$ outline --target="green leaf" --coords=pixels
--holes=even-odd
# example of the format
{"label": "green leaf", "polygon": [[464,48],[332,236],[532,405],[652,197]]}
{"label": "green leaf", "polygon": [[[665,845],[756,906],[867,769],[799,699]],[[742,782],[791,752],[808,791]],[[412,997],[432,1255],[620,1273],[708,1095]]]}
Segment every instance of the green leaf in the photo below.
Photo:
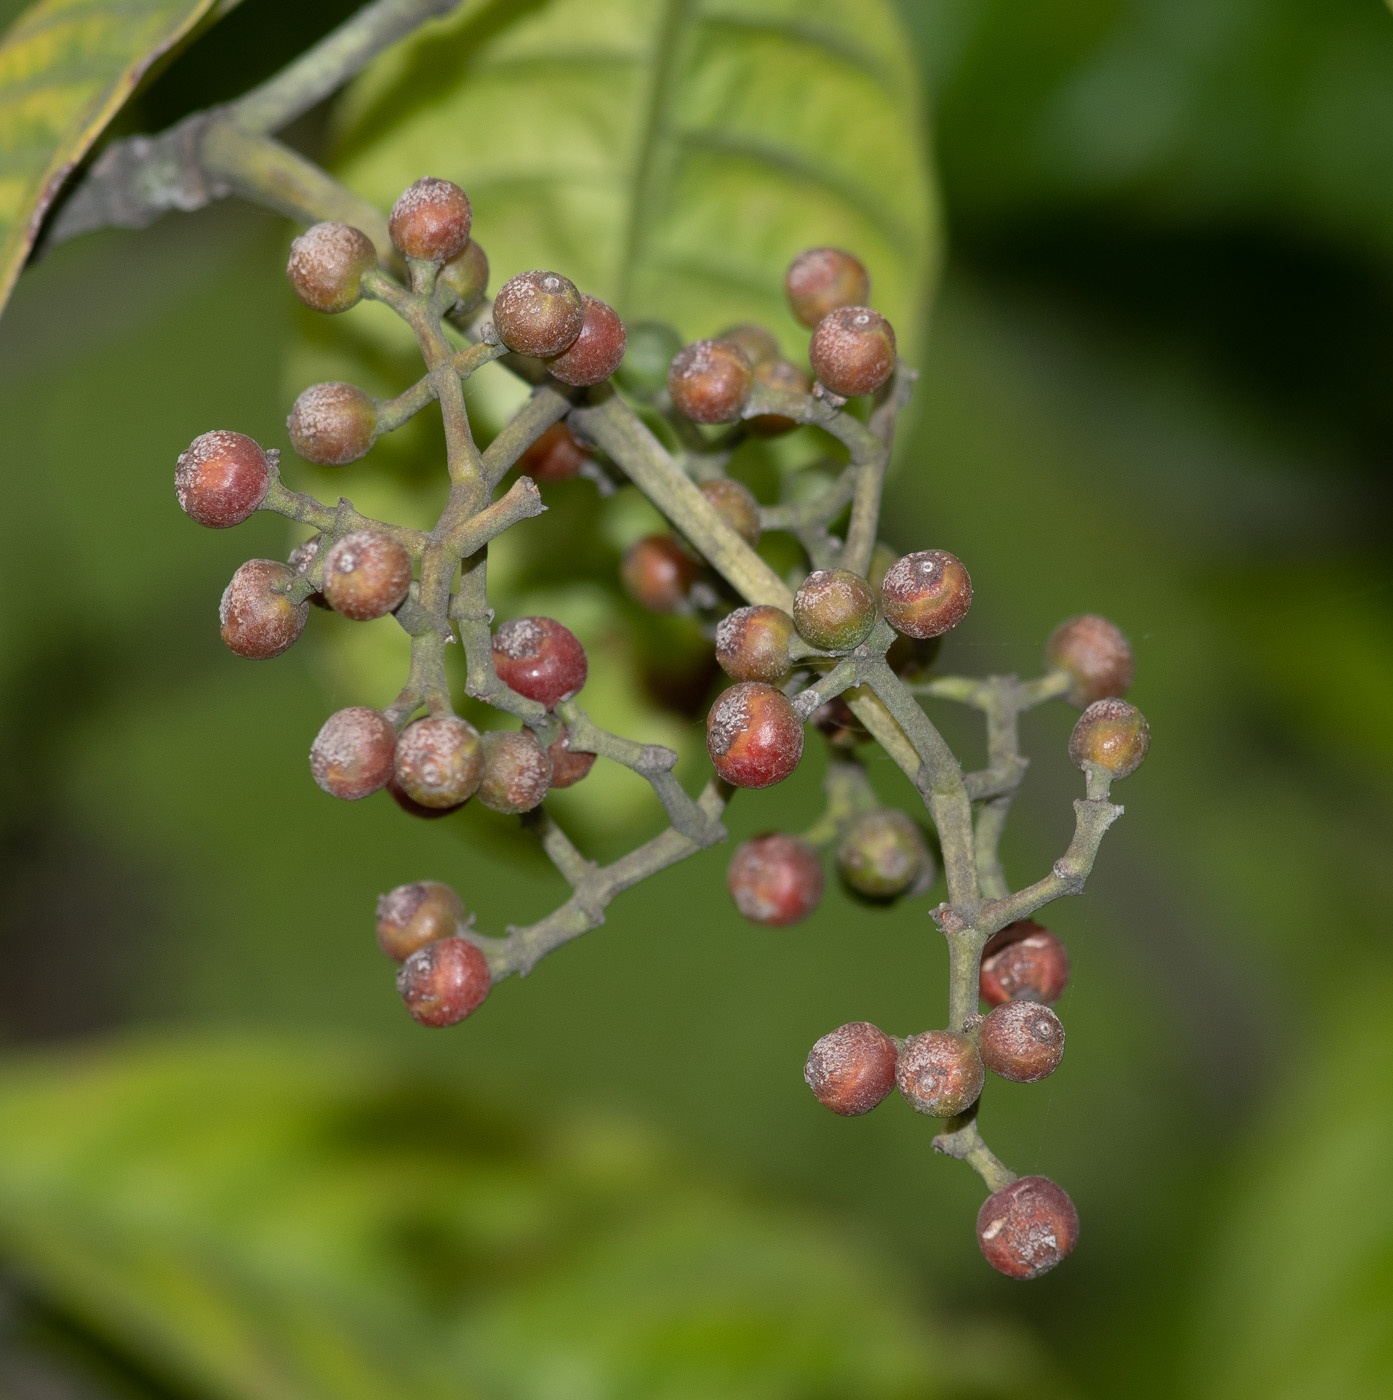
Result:
{"label": "green leaf", "polygon": [[85,155],[151,67],[215,8],[219,0],[42,0],[17,19],[0,43],[0,309],[8,298],[47,211],[67,175]]}

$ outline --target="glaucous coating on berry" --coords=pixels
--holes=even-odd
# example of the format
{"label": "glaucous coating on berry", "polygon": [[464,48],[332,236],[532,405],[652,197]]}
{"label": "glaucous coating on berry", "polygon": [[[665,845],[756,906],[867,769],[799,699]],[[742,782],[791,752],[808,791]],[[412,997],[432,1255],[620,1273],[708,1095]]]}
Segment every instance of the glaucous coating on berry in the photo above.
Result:
{"label": "glaucous coating on berry", "polygon": [[837,847],[838,871],[846,884],[855,892],[872,899],[890,899],[918,885],[928,885],[934,870],[934,861],[919,827],[902,811],[891,807],[864,813],[856,818],[846,830]]}
{"label": "glaucous coating on berry", "polygon": [[434,1028],[455,1024],[473,1012],[486,998],[491,988],[491,976],[485,956],[475,944],[464,938],[452,936],[430,943],[411,954],[402,964],[397,974],[397,989],[412,1017],[420,1024]]}
{"label": "glaucous coating on berry", "polygon": [[1012,1000],[996,1007],[987,1015],[979,1030],[979,1050],[985,1067],[994,1074],[1013,1082],[1032,1083],[1047,1077],[1061,1062],[1065,1046],[1065,1031],[1056,1013],[1043,1003],[1031,1000]]}
{"label": "glaucous coating on berry", "polygon": [[548,747],[547,752],[552,764],[551,789],[562,789],[570,787],[587,776],[594,764],[596,754],[571,749],[569,745],[569,733],[565,729]]}
{"label": "glaucous coating on berry", "polygon": [[[755,365],[752,375],[756,384],[793,394],[806,395],[811,391],[812,381],[800,368],[784,360],[774,360]],[[780,414],[759,414],[746,420],[747,430],[755,436],[764,437],[780,436],[796,429],[800,425],[797,419]]]}
{"label": "glaucous coating on berry", "polygon": [[572,632],[559,622],[544,616],[509,619],[499,627],[492,640],[492,654],[496,674],[510,689],[551,709],[558,703],[575,695],[585,684],[588,666],[585,650]]}
{"label": "glaucous coating on berry", "polygon": [[506,814],[518,814],[534,809],[545,797],[554,774],[549,752],[541,748],[531,730],[517,731],[490,731],[483,734],[484,765],[482,778],[477,795],[480,802],[491,810]]}
{"label": "glaucous coating on berry", "polygon": [[1051,1005],[1058,1000],[1067,986],[1069,967],[1066,949],[1054,934],[1032,920],[1019,920],[1000,930],[990,938],[984,948],[980,967],[979,986],[982,999],[994,1006],[1015,999],[1027,999]]}
{"label": "glaucous coating on berry", "polygon": [[297,399],[286,423],[292,446],[304,460],[321,465],[344,465],[359,459],[369,451],[377,437],[378,403],[357,386],[342,382],[325,382],[308,387]]}
{"label": "glaucous coating on berry", "polygon": [[753,371],[748,359],[740,348],[726,341],[708,339],[695,341],[682,349],[673,359],[668,373],[667,386],[674,409],[692,421],[705,424],[728,423],[738,419],[753,386]]}
{"label": "glaucous coating on berry", "polygon": [[422,819],[433,820],[448,816],[460,810],[464,803],[444,808],[433,808],[422,805],[408,795],[397,780],[394,771],[384,789],[400,809],[407,814]]}
{"label": "glaucous coating on berry", "polygon": [[1067,1193],[1045,1176],[1026,1176],[1018,1179],[989,1196],[980,1209],[977,1219],[977,1239],[987,1262],[1001,1274],[1020,1280],[1033,1279],[1051,1270],[1072,1252],[1078,1239],[1079,1222],[1077,1212]]}
{"label": "glaucous coating on berry", "polygon": [[310,308],[323,313],[339,313],[351,308],[361,297],[361,276],[377,264],[376,248],[366,234],[346,223],[327,221],[312,226],[292,242],[287,268],[287,276],[297,297]]}
{"label": "glaucous coating on berry", "polygon": [[820,1103],[842,1116],[861,1116],[877,1106],[896,1086],[897,1048],[891,1037],[869,1022],[860,1021],[843,1025],[816,1041],[805,1063],[804,1078]]}
{"label": "glaucous coating on berry", "polygon": [[829,743],[841,749],[849,749],[870,739],[869,732],[857,717],[843,696],[835,696],[814,710],[809,718],[814,725],[827,739]]}
{"label": "glaucous coating on berry", "polygon": [[969,611],[972,600],[972,584],[968,572],[956,556],[944,550],[924,550],[905,555],[889,568],[881,582],[880,599],[883,614],[892,627],[903,635],[920,640],[937,637],[957,626]]}
{"label": "glaucous coating on berry", "polygon": [[522,453],[518,460],[519,470],[538,484],[546,484],[574,479],[580,472],[582,467],[593,455],[589,447],[581,443],[563,419],[553,424]]}
{"label": "glaucous coating on berry", "polygon": [[800,634],[813,645],[831,651],[851,650],[862,642],[874,627],[877,615],[875,595],[866,580],[851,571],[842,569],[821,569],[810,574],[796,592],[793,604],[793,619]]}
{"label": "glaucous coating on berry", "polygon": [[931,1030],[909,1038],[899,1053],[896,1080],[901,1095],[919,1112],[936,1117],[951,1117],[963,1112],[977,1100],[983,1088],[986,1073],[979,1052],[968,1037],[948,1030]]}
{"label": "glaucous coating on berry", "polygon": [[485,296],[489,275],[489,266],[487,255],[478,243],[470,239],[462,251],[444,263],[437,275],[437,286],[447,289],[455,298],[452,314],[465,317],[481,305]]}
{"label": "glaucous coating on berry", "polygon": [[216,430],[201,434],[178,457],[175,475],[176,498],[181,509],[196,522],[210,528],[228,528],[241,523],[258,509],[270,488],[272,462],[254,439],[234,431]]}
{"label": "glaucous coating on berry", "polygon": [[433,177],[421,177],[399,196],[389,215],[388,230],[393,245],[406,257],[442,264],[459,255],[468,244],[472,220],[472,210],[468,197],[459,186],[450,181]]}
{"label": "glaucous coating on berry", "polygon": [[1069,674],[1072,684],[1066,698],[1071,703],[1081,707],[1103,698],[1120,697],[1130,688],[1134,677],[1134,659],[1130,642],[1117,626],[1099,615],[1087,614],[1067,620],[1055,629],[1045,645],[1045,664],[1048,669],[1062,669]]}
{"label": "glaucous coating on berry", "polygon": [[626,346],[626,334],[623,320],[608,304],[587,294],[582,297],[584,312],[581,331],[566,349],[547,363],[548,372],[559,381],[573,387],[582,387],[601,383],[615,373],[624,357]]}
{"label": "glaucous coating on berry", "polygon": [[455,934],[465,918],[465,906],[457,893],[448,885],[438,881],[422,881],[400,886],[379,897],[376,914],[376,934],[379,947],[390,959],[400,963],[426,945]]}
{"label": "glaucous coating on berry", "polygon": [[702,482],[699,486],[700,493],[725,521],[744,541],[752,546],[757,543],[760,535],[759,506],[755,496],[743,483],[728,477],[719,477]]}
{"label": "glaucous coating on berry", "polygon": [[371,708],[358,706],[339,710],[327,719],[312,744],[309,759],[312,776],[319,787],[332,796],[345,800],[360,800],[383,788],[392,776],[394,751],[397,741],[396,731],[383,714]]}
{"label": "glaucous coating on berry", "polygon": [[788,698],[774,686],[757,682],[745,682],[730,687],[718,697],[707,717],[707,749],[719,776],[734,787],[763,788],[780,782],[794,772],[803,752],[803,726]]}
{"label": "glaucous coating on berry", "polygon": [[638,541],[627,550],[622,566],[622,576],[625,587],[632,598],[650,611],[661,613],[676,611],[684,603],[698,573],[699,566],[672,535],[652,535]]}
{"label": "glaucous coating on berry", "polygon": [[845,306],[828,314],[818,324],[810,343],[809,358],[816,380],[833,393],[848,399],[872,393],[889,378],[895,367],[897,353],[894,329],[882,315],[864,306]]}
{"label": "glaucous coating on berry", "polygon": [[649,402],[666,386],[668,369],[674,357],[682,349],[682,339],[674,328],[663,322],[645,320],[630,323],[627,327],[625,355],[614,376],[622,389],[640,401]]}
{"label": "glaucous coating on berry", "polygon": [[396,743],[394,761],[395,778],[402,791],[415,802],[426,808],[451,809],[468,800],[480,786],[484,762],[480,737],[474,726],[457,716],[437,715],[419,719],[405,727]]}
{"label": "glaucous coating on berry", "polygon": [[736,345],[745,355],[752,368],[780,359],[781,353],[778,341],[768,329],[755,323],[740,323],[721,332],[715,339]]}
{"label": "glaucous coating on berry", "polygon": [[494,327],[501,343],[517,353],[542,358],[558,355],[577,339],[584,323],[585,309],[581,294],[573,282],[560,274],[541,268],[516,275],[503,284],[495,299],[492,313]]}
{"label": "glaucous coating on berry", "polygon": [[791,667],[789,648],[797,632],[791,616],[773,605],[753,605],[735,609],[717,625],[715,639],[717,661],[725,672],[735,681],[756,681],[772,684],[781,683]]}
{"label": "glaucous coating on berry", "polygon": [[823,893],[824,881],[822,866],[816,850],[801,838],[781,833],[768,833],[745,841],[736,848],[727,870],[727,884],[739,912],[750,921],[772,927],[782,927],[801,921],[817,907]]}
{"label": "glaucous coating on berry", "polygon": [[1142,713],[1123,699],[1106,698],[1094,702],[1085,709],[1076,723],[1069,741],[1069,753],[1072,760],[1081,770],[1091,763],[1101,767],[1115,779],[1126,778],[1140,766],[1149,748],[1149,726]]}
{"label": "glaucous coating on berry", "polygon": [[225,645],[235,653],[249,659],[268,659],[284,652],[295,642],[303,629],[308,613],[308,604],[292,602],[285,592],[295,581],[295,572],[289,565],[270,560],[254,559],[244,564],[237,570],[222,596],[219,611],[221,637]]}
{"label": "glaucous coating on berry", "polygon": [[864,305],[870,297],[870,279],[864,265],[850,253],[834,247],[816,247],[798,253],[785,274],[785,288],[790,308],[796,320],[813,329],[831,312],[842,307]]}
{"label": "glaucous coating on berry", "polygon": [[323,593],[334,610],[354,620],[369,620],[384,616],[397,608],[407,595],[412,575],[410,556],[403,546],[388,536],[376,531],[352,531],[333,545],[326,556],[323,577]]}

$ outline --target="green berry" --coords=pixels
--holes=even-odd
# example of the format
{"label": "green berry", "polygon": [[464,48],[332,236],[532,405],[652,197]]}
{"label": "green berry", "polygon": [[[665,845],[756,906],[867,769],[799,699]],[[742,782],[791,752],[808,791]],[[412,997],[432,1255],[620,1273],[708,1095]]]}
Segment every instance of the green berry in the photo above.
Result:
{"label": "green berry", "polygon": [[1115,779],[1126,778],[1139,767],[1146,755],[1149,745],[1149,727],[1143,715],[1126,701],[1116,698],[1106,698],[1091,703],[1077,721],[1069,742],[1069,754],[1076,766],[1084,770],[1091,764],[1103,769]]}
{"label": "green berry", "polygon": [[649,402],[666,387],[668,370],[673,359],[682,348],[683,342],[677,331],[667,324],[654,321],[639,321],[628,324],[625,354],[615,376],[622,390],[643,402]]}
{"label": "green berry", "polygon": [[808,576],[795,595],[793,606],[793,619],[800,634],[815,646],[832,651],[848,651],[859,645],[874,627],[877,614],[875,595],[866,580],[847,570],[817,570]]}
{"label": "green berry", "polygon": [[872,899],[890,899],[918,885],[927,885],[932,878],[934,862],[921,831],[911,819],[898,809],[886,808],[865,813],[855,819],[847,829],[838,846],[837,857],[838,869],[844,881],[855,892]]}
{"label": "green berry", "polygon": [[488,258],[480,245],[471,239],[462,250],[440,268],[436,284],[446,289],[456,298],[450,314],[456,318],[467,318],[483,303],[487,287],[489,274]]}

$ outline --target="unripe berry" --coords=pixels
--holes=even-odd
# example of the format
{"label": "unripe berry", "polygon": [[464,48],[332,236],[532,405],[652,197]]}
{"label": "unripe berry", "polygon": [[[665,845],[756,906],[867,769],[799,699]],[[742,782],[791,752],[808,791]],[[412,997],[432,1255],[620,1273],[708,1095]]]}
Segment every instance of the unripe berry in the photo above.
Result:
{"label": "unripe berry", "polygon": [[574,387],[590,386],[608,379],[618,368],[623,359],[626,346],[626,335],[623,321],[607,303],[588,295],[582,295],[584,314],[580,332],[563,352],[548,361],[547,368],[550,374],[561,382]]}
{"label": "unripe berry", "polygon": [[437,276],[437,285],[442,286],[455,296],[455,303],[451,311],[456,315],[467,316],[481,304],[486,292],[489,274],[489,264],[486,254],[479,244],[471,239],[460,253],[443,264]]}
{"label": "unripe berry", "polygon": [[760,536],[759,505],[752,492],[740,482],[727,477],[719,477],[702,482],[699,487],[700,492],[722,518],[744,541],[752,546],[757,543]]}
{"label": "unripe berry", "polygon": [[378,945],[389,958],[400,963],[426,945],[454,935],[465,918],[465,906],[456,892],[448,885],[437,881],[424,881],[400,886],[380,897],[377,904],[376,931]]}
{"label": "unripe berry", "polygon": [[1141,712],[1127,702],[1117,698],[1106,698],[1090,703],[1077,721],[1069,741],[1069,754],[1075,765],[1082,769],[1090,763],[1101,767],[1115,779],[1125,778],[1139,767],[1149,748],[1149,726]]}
{"label": "unripe berry", "polygon": [[491,976],[484,954],[475,944],[465,939],[451,936],[428,944],[409,956],[397,973],[397,988],[410,1014],[421,1024],[432,1028],[452,1025],[465,1018],[483,1002],[491,987]]}
{"label": "unripe berry", "polygon": [[863,305],[870,297],[870,280],[864,265],[850,253],[831,247],[819,247],[806,250],[797,255],[786,272],[785,288],[790,308],[795,318],[809,328],[815,327],[831,312],[842,307]]}
{"label": "unripe berry", "polygon": [[674,410],[695,422],[707,424],[725,423],[737,420],[753,386],[753,370],[743,351],[731,343],[718,340],[699,340],[687,346],[674,357],[669,370],[667,384]]}
{"label": "unripe berry", "polygon": [[521,454],[518,463],[520,470],[538,484],[544,484],[574,479],[592,455],[591,450],[579,441],[564,420],[559,420],[550,427]]}
{"label": "unripe berry", "polygon": [[287,275],[296,294],[307,306],[324,313],[338,313],[350,309],[361,297],[361,276],[377,264],[376,250],[370,239],[358,229],[340,222],[322,222],[312,226],[293,241],[287,267]]}
{"label": "unripe berry", "polygon": [[483,735],[484,769],[477,796],[480,802],[491,810],[506,814],[518,814],[534,809],[545,797],[553,775],[552,763],[548,752],[542,749],[530,730],[516,731],[489,731]]}
{"label": "unripe berry", "polygon": [[407,596],[412,574],[410,557],[402,545],[382,533],[364,530],[350,533],[333,545],[326,556],[323,578],[323,593],[334,610],[354,620],[371,620],[392,612]]}
{"label": "unripe berry", "polygon": [[626,553],[622,567],[622,578],[629,595],[651,612],[670,612],[680,608],[698,574],[698,564],[671,535],[653,535],[637,541]]}
{"label": "unripe berry", "polygon": [[793,604],[793,619],[800,634],[815,646],[828,650],[847,651],[859,645],[874,627],[877,613],[875,596],[866,580],[851,571],[840,569],[824,570],[811,573],[796,592]]}
{"label": "unripe berry", "polygon": [[920,828],[899,809],[887,808],[864,813],[852,822],[838,845],[837,862],[840,876],[853,891],[873,899],[888,899],[905,892],[917,883],[927,885],[934,869],[934,863]]}
{"label": "unripe berry", "polygon": [[791,667],[789,647],[796,634],[793,619],[786,613],[771,605],[755,605],[737,608],[719,623],[715,633],[716,657],[723,670],[735,681],[758,681],[770,684],[780,683]]}
{"label": "unripe berry", "polygon": [[308,604],[292,602],[285,592],[295,581],[294,569],[276,561],[255,559],[243,564],[235,573],[220,601],[220,629],[223,642],[233,652],[250,659],[267,659],[282,653],[294,643],[303,629],[308,613]]}
{"label": "unripe berry", "polygon": [[948,1030],[932,1030],[912,1037],[906,1042],[898,1057],[896,1081],[901,1094],[917,1111],[934,1117],[952,1117],[967,1110],[979,1097],[984,1083],[985,1071],[977,1049],[968,1037]]}
{"label": "unripe berry", "polygon": [[639,321],[628,324],[625,355],[615,377],[624,391],[645,402],[649,402],[666,386],[668,369],[675,355],[681,350],[683,342],[676,330],[665,323],[653,321]]}
{"label": "unripe berry", "polygon": [[[806,395],[811,391],[812,382],[802,370],[787,361],[775,360],[756,365],[752,374],[756,384],[794,394]],[[796,419],[780,414],[759,414],[747,420],[746,426],[749,432],[759,437],[774,437],[793,431],[800,425]]]}
{"label": "unripe berry", "polygon": [[897,1050],[893,1040],[873,1024],[862,1021],[844,1025],[822,1037],[814,1044],[805,1065],[804,1078],[821,1104],[842,1116],[858,1116],[868,1112],[880,1103],[896,1086]]}
{"label": "unripe berry", "polygon": [[778,783],[793,773],[801,757],[803,746],[803,726],[786,695],[771,685],[748,681],[728,688],[714,703],[707,718],[707,749],[720,778],[736,787],[761,788]]}
{"label": "unripe berry", "polygon": [[970,575],[957,557],[944,550],[925,550],[901,557],[886,573],[880,588],[881,606],[886,620],[902,635],[921,640],[940,636],[959,624],[967,614],[973,600]]}
{"label": "unripe berry", "polygon": [[462,189],[450,181],[432,177],[423,177],[412,184],[396,201],[389,216],[388,231],[393,245],[406,257],[444,264],[462,252],[468,243],[472,221],[472,211],[469,199]]}
{"label": "unripe berry", "polygon": [[558,355],[577,339],[583,326],[585,310],[580,292],[567,277],[545,270],[534,270],[512,277],[500,288],[493,305],[493,324],[500,341],[514,352],[541,358]]}
{"label": "unripe berry", "polygon": [[254,440],[240,433],[219,430],[201,434],[179,455],[175,475],[176,498],[181,509],[198,523],[211,528],[227,528],[241,523],[259,508],[271,485],[271,466],[266,454]]}
{"label": "unripe berry", "polygon": [[1053,1004],[1062,994],[1068,982],[1069,970],[1067,954],[1061,942],[1053,933],[1031,920],[1019,920],[992,935],[984,947],[980,971],[979,986],[982,999],[994,1006],[1018,998]]}
{"label": "unripe berry", "polygon": [[1134,675],[1133,653],[1127,638],[1113,623],[1097,615],[1083,615],[1066,621],[1054,630],[1046,644],[1045,657],[1047,668],[1065,670],[1073,681],[1067,697],[1070,703],[1083,706],[1103,698],[1120,697],[1130,688]]}
{"label": "unripe berry", "polygon": [[1045,1176],[1023,1176],[987,1198],[977,1216],[977,1239],[986,1259],[998,1272],[1015,1279],[1033,1279],[1055,1267],[1072,1252],[1077,1241],[1079,1225],[1077,1212],[1067,1193]]}
{"label": "unripe berry", "polygon": [[492,641],[492,653],[495,670],[500,679],[514,691],[551,709],[558,703],[575,695],[585,684],[588,666],[584,648],[569,629],[549,617],[513,618],[500,626]]}
{"label": "unripe berry", "polygon": [[439,809],[453,808],[468,800],[480,786],[484,762],[480,736],[473,726],[457,716],[439,715],[420,719],[405,727],[396,743],[394,763],[396,781],[405,794],[423,807]]}
{"label": "unripe berry", "polygon": [[832,745],[843,749],[850,748],[869,739],[869,732],[861,723],[842,696],[835,696],[814,710],[809,718]]}
{"label": "unripe berry", "polygon": [[320,465],[344,465],[359,459],[369,451],[377,436],[378,403],[357,386],[341,382],[327,382],[310,386],[297,399],[287,420],[287,430],[296,452],[305,460]]}
{"label": "unripe berry", "polygon": [[810,343],[809,358],[815,377],[832,393],[848,398],[874,393],[890,376],[896,364],[896,338],[890,323],[878,313],[864,306],[847,306],[830,313],[819,322]]}
{"label": "unripe berry", "polygon": [[995,1007],[981,1024],[979,1035],[979,1050],[985,1067],[1002,1078],[1021,1083],[1034,1083],[1046,1077],[1058,1067],[1065,1049],[1065,1031],[1055,1012],[1040,1002],[1029,1000],[1014,1000]]}
{"label": "unripe berry", "polygon": [[312,776],[322,791],[344,800],[360,800],[381,789],[392,777],[394,749],[398,740],[393,726],[379,711],[365,707],[349,707],[332,714],[321,728],[313,743],[309,757]]}
{"label": "unripe berry", "polygon": [[564,729],[560,736],[549,745],[547,752],[552,764],[551,789],[562,789],[572,786],[588,775],[596,759],[596,754],[570,750],[568,733]]}
{"label": "unripe berry", "polygon": [[743,842],[734,852],[727,871],[727,884],[738,910],[747,919],[766,926],[781,927],[801,921],[815,909],[822,895],[824,883],[822,867],[815,849],[800,838],[780,833],[768,833]]}
{"label": "unripe berry", "polygon": [[740,323],[721,332],[717,339],[737,346],[745,355],[752,368],[780,359],[780,346],[773,334],[763,326],[751,323]]}

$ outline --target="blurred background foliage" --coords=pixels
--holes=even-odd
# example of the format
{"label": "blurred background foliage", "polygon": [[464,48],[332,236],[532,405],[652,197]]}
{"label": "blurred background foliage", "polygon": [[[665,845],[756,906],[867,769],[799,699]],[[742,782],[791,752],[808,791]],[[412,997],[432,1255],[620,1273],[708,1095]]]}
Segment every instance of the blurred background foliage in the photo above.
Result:
{"label": "blurred background foliage", "polygon": [[[983,1126],[1005,1160],[1065,1184],[1084,1218],[1081,1250],[1046,1281],[1018,1288],[982,1265],[970,1226],[982,1190],[970,1172],[931,1156],[928,1127],[896,1101],[861,1121],[829,1120],[798,1082],[808,1044],[858,1016],[906,1033],[941,1018],[946,961],[921,902],[870,913],[833,890],[806,926],[774,932],[739,923],[721,888],[726,851],[709,852],[622,897],[605,926],[499,992],[465,1028],[431,1037],[405,1021],[370,933],[372,896],[407,878],[450,878],[489,928],[537,917],[559,897],[548,869],[479,814],[412,824],[384,798],[340,807],[305,780],[304,750],[328,709],[363,700],[382,659],[345,653],[328,628],[270,668],[235,664],[217,643],[211,608],[237,562],[286,547],[274,520],[216,536],[189,528],[168,490],[173,455],[199,430],[226,424],[281,443],[285,407],[329,349],[296,316],[278,273],[289,231],[272,216],[232,205],[67,245],[27,272],[0,326],[0,416],[6,473],[0,571],[12,603],[0,616],[0,1028],[0,1253],[7,1261],[0,1384],[18,1396],[932,1396],[1383,1397],[1393,1386],[1393,1040],[1377,1009],[1391,981],[1385,914],[1393,894],[1393,591],[1387,542],[1393,426],[1393,18],[1372,0],[903,1],[904,57],[917,62],[945,212],[948,256],[922,359],[920,410],[891,488],[886,534],[899,547],[951,547],[974,571],[976,606],[943,653],[947,669],[1030,672],[1055,621],[1096,608],[1131,632],[1155,742],[1083,899],[1050,910],[1074,962],[1068,1063],[1043,1087],[992,1086]],[[265,76],[354,7],[248,0],[137,97],[120,129],[154,129]],[[577,482],[538,526],[594,519],[579,599],[518,567],[515,595],[573,605],[621,678],[681,649],[674,635],[614,632],[607,576],[630,521]],[[1071,716],[1049,709],[1026,726],[1033,766],[1006,850],[1018,883],[1037,876],[1065,844],[1077,782],[1063,751]],[[817,801],[817,762],[731,809],[732,836],[805,824]],[[364,94],[293,133],[306,150],[367,162],[351,131]],[[651,675],[604,700],[653,720],[652,738],[692,732]],[[949,711],[943,724],[969,763],[979,754],[976,729]]]}

